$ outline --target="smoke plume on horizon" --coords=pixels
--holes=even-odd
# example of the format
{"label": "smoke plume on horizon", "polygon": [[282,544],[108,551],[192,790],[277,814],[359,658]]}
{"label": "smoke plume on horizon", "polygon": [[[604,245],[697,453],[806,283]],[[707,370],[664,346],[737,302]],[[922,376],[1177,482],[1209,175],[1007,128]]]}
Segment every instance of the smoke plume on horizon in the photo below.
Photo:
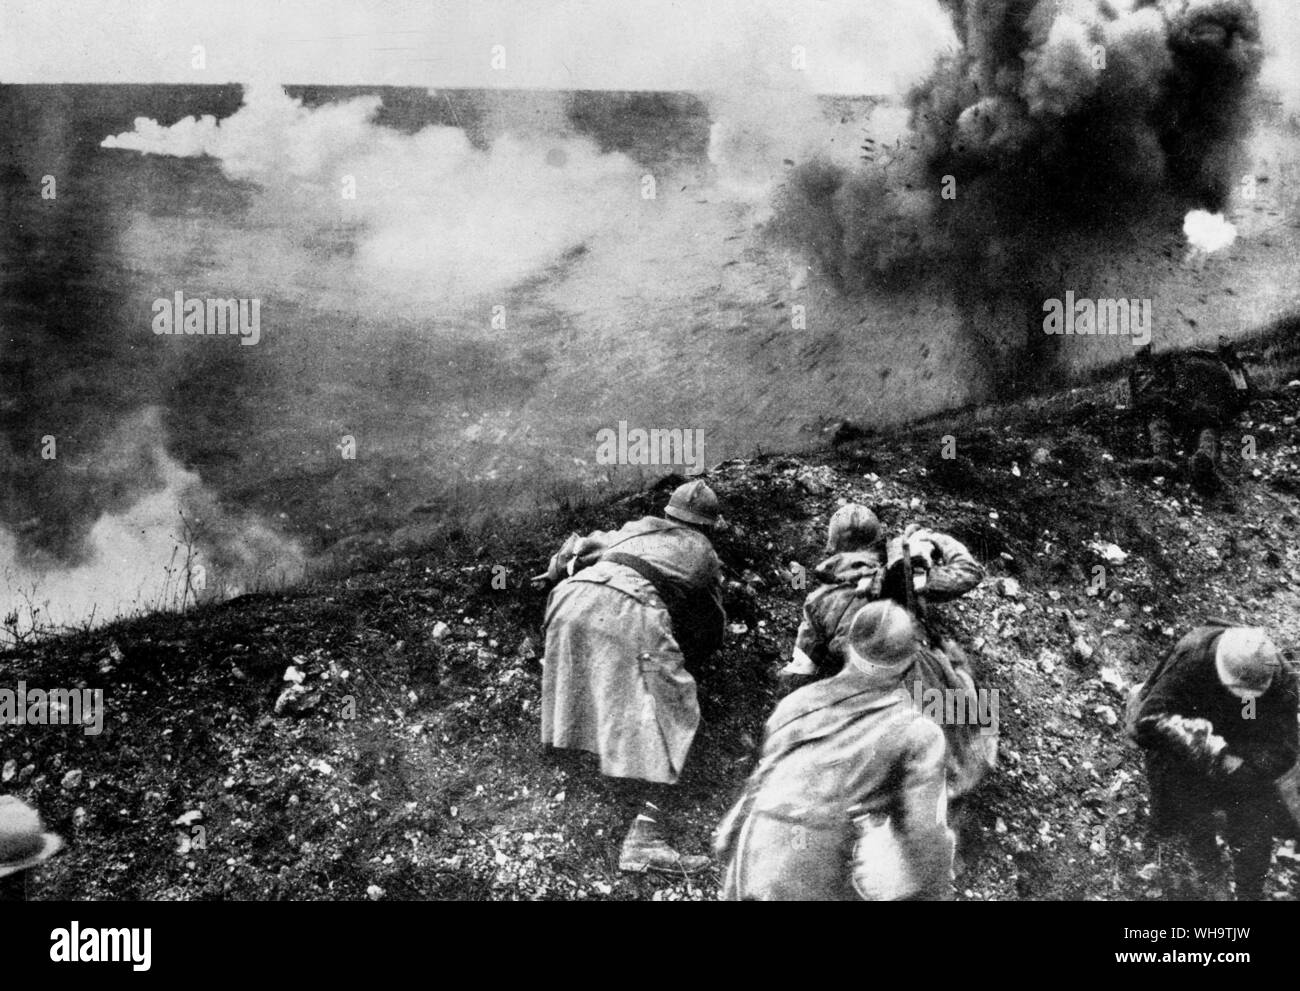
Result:
{"label": "smoke plume on horizon", "polygon": [[[375,122],[382,97],[365,96],[309,108],[275,84],[248,85],[241,108],[227,119],[188,117],[168,127],[140,117],[132,131],[106,137],[102,146],[175,157],[212,156],[229,178],[256,184],[259,220],[277,228],[291,245],[345,232],[349,249],[325,260],[331,283],[341,280],[370,304],[382,299],[438,303],[475,298],[504,289],[544,270],[625,215],[637,196],[640,172],[624,154],[602,152],[589,140],[577,134],[518,129],[498,134],[487,149],[476,147],[462,128],[431,125],[411,135]],[[276,279],[281,244],[268,253],[267,282],[297,282],[297,271]]]}
{"label": "smoke plume on horizon", "polygon": [[99,459],[92,469],[105,485],[115,485],[128,468],[139,493],[125,508],[103,511],[87,528],[71,558],[22,547],[18,535],[0,525],[0,645],[21,636],[73,627],[88,621],[102,622],[141,611],[181,608],[262,588],[277,588],[302,576],[306,559],[301,547],[253,516],[223,507],[196,472],[185,469],[165,450],[160,410],[149,406],[121,423],[105,450],[118,452],[110,459]]}
{"label": "smoke plume on horizon", "polygon": [[797,168],[780,199],[776,232],[812,256],[835,281],[850,291],[910,282],[935,262],[959,264],[972,283],[992,288],[1042,279],[1034,270],[1063,238],[1092,239],[1100,251],[1102,237],[1154,218],[1171,203],[1220,212],[1240,179],[1253,95],[1264,57],[1258,11],[1249,0],[1066,0],[942,0],[960,42],[906,98],[910,114],[908,132],[891,146],[869,139],[862,162],[848,167],[818,158]]}

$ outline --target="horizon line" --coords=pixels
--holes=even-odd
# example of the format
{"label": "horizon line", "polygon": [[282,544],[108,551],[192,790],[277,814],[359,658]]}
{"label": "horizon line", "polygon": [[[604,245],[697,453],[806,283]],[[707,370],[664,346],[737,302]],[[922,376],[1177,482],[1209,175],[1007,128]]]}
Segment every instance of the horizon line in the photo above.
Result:
{"label": "horizon line", "polygon": [[[315,83],[299,82],[276,82],[282,88],[301,88],[310,87],[412,89],[430,91],[501,92],[621,93],[706,95],[723,90],[723,87],[691,89],[687,88],[651,88],[629,87],[625,88],[597,87],[516,86],[432,85],[412,83],[330,82]],[[0,86],[146,86],[217,87],[238,86],[245,88],[259,83],[250,81],[230,80],[217,82],[139,81],[96,81],[76,80],[14,81],[0,79]],[[876,98],[901,95],[891,90],[873,92],[826,90],[813,90],[810,95],[817,96]]]}

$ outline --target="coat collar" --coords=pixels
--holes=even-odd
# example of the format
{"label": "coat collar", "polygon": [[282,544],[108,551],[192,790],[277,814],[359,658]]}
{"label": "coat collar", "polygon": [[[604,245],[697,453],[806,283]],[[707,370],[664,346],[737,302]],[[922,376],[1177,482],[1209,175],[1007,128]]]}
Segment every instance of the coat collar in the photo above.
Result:
{"label": "coat collar", "polygon": [[646,516],[635,522],[637,530],[644,533],[677,530],[685,531],[703,536],[699,531],[682,522],[655,516]]}
{"label": "coat collar", "polygon": [[878,683],[849,663],[840,673],[833,677],[799,689],[782,701],[768,721],[767,730],[770,737],[796,722],[820,714],[826,718],[818,721],[829,722],[832,715],[838,717],[848,715],[859,716],[868,712],[886,708],[908,698],[901,679],[890,687],[882,688]]}

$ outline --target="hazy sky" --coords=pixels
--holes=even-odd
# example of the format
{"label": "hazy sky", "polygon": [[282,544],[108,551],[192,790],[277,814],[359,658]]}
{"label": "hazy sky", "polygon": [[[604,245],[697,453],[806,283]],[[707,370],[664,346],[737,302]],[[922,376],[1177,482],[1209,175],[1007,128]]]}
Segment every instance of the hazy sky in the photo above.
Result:
{"label": "hazy sky", "polygon": [[[706,89],[741,64],[775,76],[792,71],[795,45],[805,50],[807,83],[821,92],[885,92],[920,72],[941,48],[953,42],[952,31],[932,0],[275,0],[0,0],[0,82],[139,82],[213,83],[261,78],[286,83],[559,88]],[[195,45],[203,45],[206,68],[192,67]],[[504,68],[492,68],[494,46],[504,46]]]}

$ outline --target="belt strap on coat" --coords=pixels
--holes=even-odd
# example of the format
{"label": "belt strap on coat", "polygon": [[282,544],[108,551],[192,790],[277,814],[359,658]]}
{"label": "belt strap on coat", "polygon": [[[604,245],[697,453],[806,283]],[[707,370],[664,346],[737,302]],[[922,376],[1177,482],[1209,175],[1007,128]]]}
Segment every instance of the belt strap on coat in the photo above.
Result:
{"label": "belt strap on coat", "polygon": [[630,554],[619,552],[603,554],[600,560],[626,567],[636,572],[653,586],[669,613],[673,626],[675,636],[681,635],[685,626],[685,597],[670,583],[665,575],[647,562]]}
{"label": "belt strap on coat", "polygon": [[661,571],[642,559],[622,552],[604,554],[600,560],[623,566],[633,570],[652,585],[668,611],[673,636],[688,662],[704,660],[716,645],[711,642],[708,631],[702,628],[702,624],[711,621],[700,614],[699,604],[673,584]]}

